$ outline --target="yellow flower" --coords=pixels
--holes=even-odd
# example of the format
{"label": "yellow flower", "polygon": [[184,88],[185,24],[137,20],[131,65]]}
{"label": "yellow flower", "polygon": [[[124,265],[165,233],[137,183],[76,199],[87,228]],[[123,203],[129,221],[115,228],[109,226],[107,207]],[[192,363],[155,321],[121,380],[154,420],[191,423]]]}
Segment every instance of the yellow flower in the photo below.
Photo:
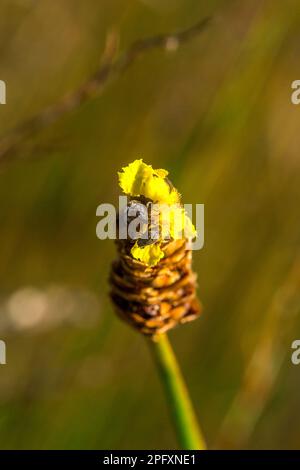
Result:
{"label": "yellow flower", "polygon": [[160,220],[162,239],[171,238],[175,240],[184,238],[191,239],[195,238],[197,236],[197,232],[192,222],[189,217],[186,213],[185,209],[179,204],[174,204],[170,206],[165,205],[161,205],[160,214]]}
{"label": "yellow flower", "polygon": [[196,229],[180,203],[180,194],[172,185],[167,178],[168,172],[162,169],[153,169],[151,165],[145,164],[141,158],[140,160],[136,160],[125,167],[118,174],[120,187],[126,195],[137,198],[142,196],[152,201],[158,214],[157,221],[160,231],[159,239],[154,243],[144,246],[139,246],[137,241],[131,250],[131,256],[149,266],[154,266],[164,257],[164,253],[161,248],[161,243],[166,240],[171,239],[176,240],[185,238],[190,239],[197,237]]}
{"label": "yellow flower", "polygon": [[164,257],[164,254],[159,245],[160,244],[154,244],[141,247],[138,246],[137,241],[131,250],[131,253],[134,258],[140,261],[149,266],[153,266],[157,264],[158,263],[160,259]]}
{"label": "yellow flower", "polygon": [[119,184],[124,193],[130,196],[135,197],[143,196],[150,199],[154,202],[170,204],[174,204],[180,202],[180,195],[177,190],[173,187],[167,179],[168,171],[161,169],[154,170],[151,165],[145,164],[142,159],[130,163],[127,167],[122,168],[122,171],[118,173],[119,179]]}

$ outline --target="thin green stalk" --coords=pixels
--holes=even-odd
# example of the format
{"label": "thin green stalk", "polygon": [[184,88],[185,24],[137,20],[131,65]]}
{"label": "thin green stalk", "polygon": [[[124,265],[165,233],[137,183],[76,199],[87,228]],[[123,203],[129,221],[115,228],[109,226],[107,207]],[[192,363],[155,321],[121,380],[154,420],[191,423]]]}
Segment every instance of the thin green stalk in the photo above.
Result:
{"label": "thin green stalk", "polygon": [[163,385],[165,389],[167,399],[174,422],[180,446],[186,450],[202,450],[206,449],[206,444],[203,436],[198,424],[195,412],[185,383],[168,337],[164,334],[159,336],[156,340],[150,342],[154,358],[160,374]]}

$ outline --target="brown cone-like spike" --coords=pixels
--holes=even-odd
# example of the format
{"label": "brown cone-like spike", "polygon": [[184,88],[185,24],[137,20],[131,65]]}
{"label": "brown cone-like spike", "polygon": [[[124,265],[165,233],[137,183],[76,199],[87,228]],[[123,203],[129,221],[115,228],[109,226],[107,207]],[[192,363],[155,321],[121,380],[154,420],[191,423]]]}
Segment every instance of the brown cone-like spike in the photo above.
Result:
{"label": "brown cone-like spike", "polygon": [[116,311],[120,317],[144,334],[152,337],[165,332],[179,324],[188,322],[198,317],[201,311],[200,304],[196,297],[196,275],[191,268],[192,253],[187,247],[186,239],[165,241],[162,247],[164,256],[157,265],[151,267],[133,258],[130,253],[134,242],[127,240],[117,240],[118,258],[112,265],[111,278],[111,295]]}

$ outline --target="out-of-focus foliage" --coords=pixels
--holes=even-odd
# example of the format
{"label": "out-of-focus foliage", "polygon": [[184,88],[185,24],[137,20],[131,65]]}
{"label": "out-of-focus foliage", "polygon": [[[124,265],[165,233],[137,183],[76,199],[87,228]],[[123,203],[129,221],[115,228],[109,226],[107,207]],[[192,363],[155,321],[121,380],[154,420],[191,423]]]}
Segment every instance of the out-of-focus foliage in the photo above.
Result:
{"label": "out-of-focus foliage", "polygon": [[80,85],[98,67],[107,32],[113,28],[120,33],[120,49],[125,49],[135,39],[184,28],[209,14],[215,18],[205,33],[174,52],[150,51],[107,88],[104,93],[25,143],[23,152],[0,167],[0,338],[7,342],[7,366],[0,366],[0,448],[172,448],[176,446],[161,390],[144,340],[115,318],[107,298],[107,276],[114,253],[114,243],[96,239],[96,207],[102,202],[116,202],[118,193],[117,170],[137,158],[170,171],[170,177],[187,203],[205,203],[205,249],[194,254],[194,265],[199,277],[199,293],[205,307],[202,319],[178,329],[170,335],[176,347],[209,445],[256,448],[291,448],[299,446],[300,434],[295,416],[299,409],[300,369],[290,363],[290,343],[299,337],[300,317],[299,280],[300,108],[291,104],[291,82],[300,78],[299,43],[300,10],[298,1],[224,0],[130,0],[59,0],[2,0],[0,8],[1,79],[7,82],[7,105],[0,107],[1,134]]}

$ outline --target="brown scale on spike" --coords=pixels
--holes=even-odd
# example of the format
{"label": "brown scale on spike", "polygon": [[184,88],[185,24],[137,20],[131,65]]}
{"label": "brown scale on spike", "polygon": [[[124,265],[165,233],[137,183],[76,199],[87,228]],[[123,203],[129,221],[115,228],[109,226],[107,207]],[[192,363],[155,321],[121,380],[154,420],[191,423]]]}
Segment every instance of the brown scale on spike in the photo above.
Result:
{"label": "brown scale on spike", "polygon": [[187,239],[165,241],[162,246],[164,256],[157,265],[151,267],[133,258],[129,252],[134,242],[127,240],[120,240],[116,241],[118,252],[118,259],[113,263],[111,273],[111,296],[116,311],[119,316],[142,333],[149,336],[154,337],[176,326],[193,320],[199,316],[201,308],[196,296],[196,275],[191,268],[192,254],[187,247]]}

